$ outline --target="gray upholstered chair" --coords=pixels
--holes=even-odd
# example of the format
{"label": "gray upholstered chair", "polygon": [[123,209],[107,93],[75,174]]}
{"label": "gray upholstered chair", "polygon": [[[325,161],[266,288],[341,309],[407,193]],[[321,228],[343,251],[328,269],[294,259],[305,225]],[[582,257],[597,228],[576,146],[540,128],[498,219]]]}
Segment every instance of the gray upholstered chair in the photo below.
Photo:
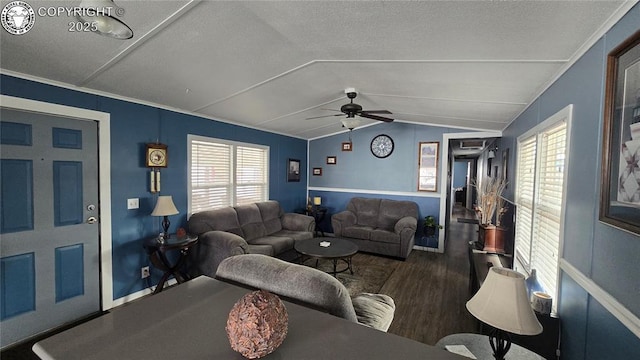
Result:
{"label": "gray upholstered chair", "polygon": [[387,331],[393,319],[395,310],[395,304],[392,298],[386,295],[365,293],[356,296],[352,299],[344,285],[331,275],[310,267],[291,263],[275,258],[259,254],[247,254],[228,257],[219,264],[216,275],[217,279],[271,292],[291,301],[317,309],[348,320],[362,324],[381,331]]}

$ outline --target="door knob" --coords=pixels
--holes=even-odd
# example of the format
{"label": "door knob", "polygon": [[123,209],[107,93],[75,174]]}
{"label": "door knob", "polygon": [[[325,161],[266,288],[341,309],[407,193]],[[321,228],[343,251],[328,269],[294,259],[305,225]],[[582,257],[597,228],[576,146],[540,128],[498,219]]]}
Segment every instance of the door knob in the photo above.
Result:
{"label": "door knob", "polygon": [[97,218],[93,216],[92,216],[88,218],[86,222],[89,224],[93,224],[97,222]]}

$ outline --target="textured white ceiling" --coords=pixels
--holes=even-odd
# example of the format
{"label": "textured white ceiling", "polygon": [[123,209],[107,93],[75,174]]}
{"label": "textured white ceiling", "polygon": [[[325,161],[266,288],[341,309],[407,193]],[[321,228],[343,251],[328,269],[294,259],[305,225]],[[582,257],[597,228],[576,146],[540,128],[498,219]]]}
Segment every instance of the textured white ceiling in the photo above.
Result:
{"label": "textured white ceiling", "polygon": [[[87,33],[68,32],[68,23],[76,19],[65,17],[38,17],[32,31],[17,37],[2,30],[0,64],[2,72],[55,81],[90,91],[104,92],[235,123],[304,138],[313,138],[341,131],[340,116],[305,121],[309,117],[336,114],[326,109],[337,109],[347,101],[343,89],[354,86],[360,93],[355,101],[366,109],[388,109],[396,120],[480,130],[502,130],[547,86],[637,1],[410,1],[256,1],[121,1],[115,3],[127,11],[122,18],[134,31],[133,39],[122,41]],[[79,5],[79,1],[27,1],[34,8]]]}

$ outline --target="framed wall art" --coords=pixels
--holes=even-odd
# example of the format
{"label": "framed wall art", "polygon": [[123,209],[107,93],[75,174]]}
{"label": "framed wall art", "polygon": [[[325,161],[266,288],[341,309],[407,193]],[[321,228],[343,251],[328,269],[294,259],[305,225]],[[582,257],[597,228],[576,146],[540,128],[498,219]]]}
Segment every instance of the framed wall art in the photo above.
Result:
{"label": "framed wall art", "polygon": [[337,160],[336,156],[327,156],[326,161],[327,164],[333,165],[337,164]]}
{"label": "framed wall art", "polygon": [[418,185],[418,191],[429,191],[433,192],[437,191],[438,162],[439,152],[439,142],[419,142],[419,148]]}
{"label": "framed wall art", "polygon": [[602,167],[602,182],[599,219],[604,222],[640,235],[640,88],[640,30],[609,53],[607,60],[607,69],[605,87],[604,121]]}
{"label": "framed wall art", "polygon": [[315,176],[322,176],[322,168],[318,167],[316,167],[312,169],[312,175]]}
{"label": "framed wall art", "polygon": [[287,181],[290,182],[299,182],[300,180],[300,160],[294,159],[288,159],[287,176]]}
{"label": "framed wall art", "polygon": [[343,142],[342,145],[342,151],[352,151],[353,146],[351,142]]}

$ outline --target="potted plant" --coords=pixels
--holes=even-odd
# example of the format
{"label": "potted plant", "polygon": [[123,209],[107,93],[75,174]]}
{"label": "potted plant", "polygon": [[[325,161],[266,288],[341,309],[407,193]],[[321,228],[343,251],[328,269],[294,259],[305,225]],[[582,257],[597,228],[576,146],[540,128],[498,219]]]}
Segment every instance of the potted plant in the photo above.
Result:
{"label": "potted plant", "polygon": [[507,184],[505,180],[494,177],[492,178],[486,177],[479,186],[475,181],[473,184],[476,188],[476,197],[475,212],[479,222],[478,243],[483,246],[484,250],[492,252],[504,252],[504,245],[503,236],[497,232],[497,227],[493,223],[494,215],[496,218],[496,224],[500,225],[502,215],[506,212],[506,207],[501,196]]}
{"label": "potted plant", "polygon": [[437,223],[435,217],[431,215],[424,217],[424,232],[425,236],[431,236],[435,235],[436,229],[437,228],[442,230],[443,226]]}

